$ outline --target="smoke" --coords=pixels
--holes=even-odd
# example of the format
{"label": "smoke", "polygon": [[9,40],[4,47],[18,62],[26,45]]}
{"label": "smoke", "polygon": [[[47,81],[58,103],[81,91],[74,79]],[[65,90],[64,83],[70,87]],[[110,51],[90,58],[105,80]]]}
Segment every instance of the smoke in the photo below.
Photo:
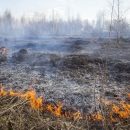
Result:
{"label": "smoke", "polygon": [[[5,13],[4,14],[0,16],[0,37],[3,38],[24,38],[28,39],[37,38],[43,38],[53,36],[63,36],[82,37],[88,38],[89,37],[108,37],[109,33],[109,29],[110,21],[108,21],[102,18],[103,16],[98,17],[96,21],[95,19],[95,22],[91,22],[87,20],[84,20],[84,21],[77,17],[78,18],[72,18],[67,21],[62,19],[58,18],[55,16],[50,20],[49,21],[45,15],[41,15],[38,18],[35,16],[29,19],[30,18],[21,17],[20,19],[16,19],[9,11],[5,11]],[[129,25],[127,21],[123,21],[121,25],[122,35],[128,36],[130,34],[129,31]],[[113,26],[115,27],[117,26],[115,22]],[[112,33],[113,35],[115,34],[114,29]]]}

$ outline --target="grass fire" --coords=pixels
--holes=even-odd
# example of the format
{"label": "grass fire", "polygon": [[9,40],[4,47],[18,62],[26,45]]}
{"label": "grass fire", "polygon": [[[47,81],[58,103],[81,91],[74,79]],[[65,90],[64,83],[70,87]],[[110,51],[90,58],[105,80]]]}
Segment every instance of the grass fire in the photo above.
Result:
{"label": "grass fire", "polygon": [[[55,104],[47,102],[43,97],[38,97],[35,90],[34,89],[28,90],[25,92],[18,92],[11,89],[12,90],[5,90],[3,86],[1,84],[0,95],[0,126],[1,130],[11,130],[18,129],[19,125],[21,125],[21,130],[30,129],[38,130],[51,129],[57,129],[62,130],[66,129],[79,130],[79,129],[83,130],[86,128],[79,126],[83,123],[89,123],[92,129],[94,129],[94,124],[102,129],[102,125],[100,125],[104,122],[108,123],[106,127],[115,127],[119,122],[123,124],[124,124],[124,126],[129,124],[130,116],[130,104],[128,99],[130,98],[128,93],[126,100],[127,101],[119,101],[114,103],[114,102],[102,100],[102,109],[100,109],[94,112],[94,111],[90,113],[82,113],[79,111],[70,111],[66,109],[64,109],[63,103],[59,103]],[[67,127],[67,123],[72,123],[68,126]],[[30,121],[28,122],[32,124],[29,124],[25,121]],[[58,122],[63,122],[59,124],[58,123]],[[19,117],[14,117],[17,115]],[[49,120],[49,125],[48,123]],[[41,123],[40,125],[38,124]]]}
{"label": "grass fire", "polygon": [[130,18],[129,11],[130,0],[47,0],[0,0],[0,130],[130,130]]}

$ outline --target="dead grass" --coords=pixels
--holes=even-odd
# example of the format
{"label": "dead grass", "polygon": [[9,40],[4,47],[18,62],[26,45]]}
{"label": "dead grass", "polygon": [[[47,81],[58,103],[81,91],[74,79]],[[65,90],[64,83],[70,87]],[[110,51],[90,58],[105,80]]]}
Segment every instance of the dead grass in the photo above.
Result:
{"label": "dead grass", "polygon": [[[102,105],[102,110],[101,112],[104,117],[103,116],[103,120],[100,120],[100,115],[97,120],[96,118],[94,121],[94,118],[88,118],[88,115],[83,115],[81,119],[76,119],[61,117],[57,117],[55,116],[51,113],[47,111],[34,110],[31,108],[29,103],[28,100],[23,100],[17,97],[3,96],[4,97],[0,97],[0,130],[130,130],[130,118],[125,119],[117,122],[112,122],[110,119],[109,114],[108,114],[111,110],[110,105],[109,107],[103,106]],[[93,115],[89,116],[92,117],[92,116]]]}
{"label": "dead grass", "polygon": [[74,124],[77,122],[73,121],[68,121],[62,118],[62,119],[59,118],[47,112],[40,111],[36,110],[32,110],[27,100],[23,100],[19,99],[16,97],[9,97],[5,96],[7,97],[1,97],[0,100],[0,130],[81,130],[84,128],[81,128],[77,125]]}

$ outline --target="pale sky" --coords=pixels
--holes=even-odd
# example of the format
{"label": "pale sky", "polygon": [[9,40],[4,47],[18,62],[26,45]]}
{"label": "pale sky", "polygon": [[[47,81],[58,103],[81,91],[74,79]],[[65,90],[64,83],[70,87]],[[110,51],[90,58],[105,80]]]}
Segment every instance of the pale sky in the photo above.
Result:
{"label": "pale sky", "polygon": [[[51,11],[54,10],[63,18],[67,18],[68,16],[69,13],[70,17],[72,16],[77,16],[78,13],[80,15],[82,19],[87,19],[91,20],[95,19],[99,11],[103,11],[107,13],[109,12],[109,1],[113,1],[111,0],[0,0],[0,13],[2,13],[6,10],[10,10],[14,16],[18,17],[24,15],[30,16],[36,12],[43,13],[49,15],[53,12]],[[123,0],[123,3],[128,6],[126,7],[129,8],[130,6],[130,0]]]}

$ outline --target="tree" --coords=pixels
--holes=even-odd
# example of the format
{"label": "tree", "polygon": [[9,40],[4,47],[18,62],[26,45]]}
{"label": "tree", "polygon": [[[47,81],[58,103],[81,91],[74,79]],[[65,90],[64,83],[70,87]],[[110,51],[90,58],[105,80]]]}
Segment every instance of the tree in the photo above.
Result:
{"label": "tree", "polygon": [[112,0],[111,14],[110,27],[109,33],[109,37],[111,37],[111,32],[114,31],[116,35],[118,45],[120,42],[120,38],[124,36],[122,32],[125,32],[126,26],[128,27],[128,23],[127,23],[124,15],[124,11],[122,7],[121,9],[122,4],[121,0]]}
{"label": "tree", "polygon": [[113,18],[113,14],[114,8],[115,0],[113,0],[112,4],[111,13],[110,25],[109,36],[110,38],[111,36],[112,24]]}
{"label": "tree", "polygon": [[100,11],[99,13],[98,11],[97,17],[96,26],[95,27],[95,31],[98,37],[99,35],[99,37],[103,36],[104,29],[105,25],[104,27],[105,19],[105,15],[104,11]]}

